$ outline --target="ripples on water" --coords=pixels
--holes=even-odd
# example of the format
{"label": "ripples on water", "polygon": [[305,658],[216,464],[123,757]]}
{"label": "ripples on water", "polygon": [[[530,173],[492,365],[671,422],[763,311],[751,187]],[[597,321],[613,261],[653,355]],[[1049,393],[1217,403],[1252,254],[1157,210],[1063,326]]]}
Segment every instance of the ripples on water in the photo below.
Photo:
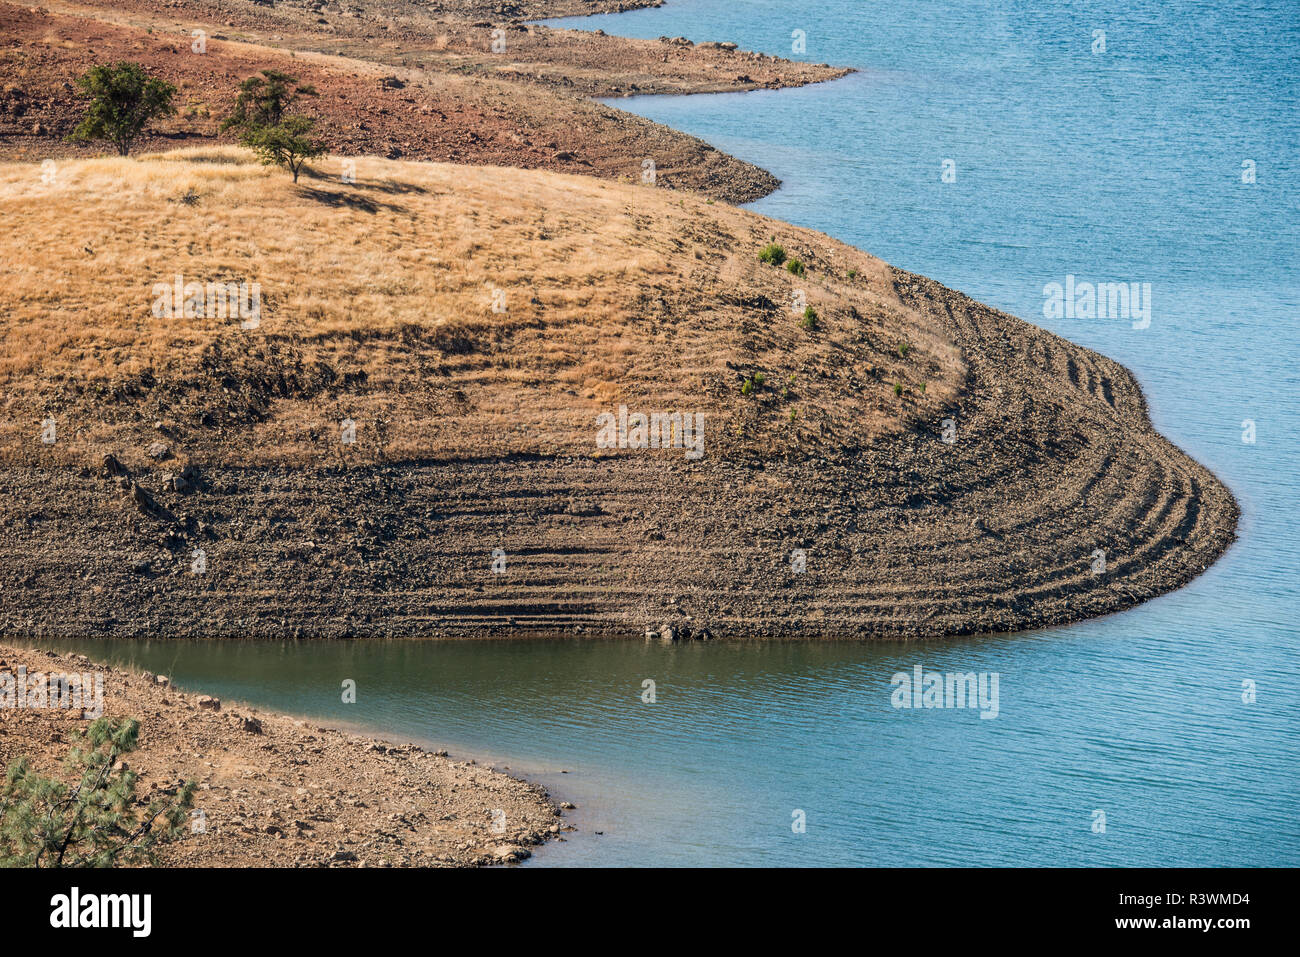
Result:
{"label": "ripples on water", "polygon": [[[684,0],[661,9],[582,21],[611,33],[735,40],[752,49],[788,54],[792,29],[808,31],[808,59],[859,66],[864,72],[834,84],[789,91],[618,102],[776,171],[787,185],[754,209],[824,231],[1106,353],[1137,371],[1159,428],[1226,479],[1245,507],[1239,544],[1192,586],[1117,616],[1049,632],[921,645],[755,644],[678,647],[606,642],[397,643],[300,645],[105,643],[93,646],[215,693],[480,753],[540,779],[578,806],[579,834],[538,854],[539,864],[1300,865],[1297,627],[1297,329],[1296,252],[1300,244],[1297,8],[1289,2],[1202,4],[1184,13],[1161,3],[1061,5]],[[1044,321],[1041,287],[1066,275],[1154,284],[1152,328],[1138,333],[1122,321]],[[931,670],[1000,673],[1000,717],[981,721],[975,711],[893,710],[889,678],[919,663]],[[358,680],[358,705],[338,704],[339,682]],[[1109,56],[1090,53],[1093,29],[1107,29]],[[957,183],[939,184],[942,159],[956,159]],[[1239,182],[1244,158],[1257,161],[1259,183]],[[1241,443],[1242,419],[1257,420],[1257,444]],[[657,704],[640,702],[643,679],[657,681]],[[1242,680],[1258,682],[1258,702],[1242,703]],[[792,810],[806,811],[807,833],[791,832]],[[1092,833],[1093,811],[1106,811],[1107,833]]]}

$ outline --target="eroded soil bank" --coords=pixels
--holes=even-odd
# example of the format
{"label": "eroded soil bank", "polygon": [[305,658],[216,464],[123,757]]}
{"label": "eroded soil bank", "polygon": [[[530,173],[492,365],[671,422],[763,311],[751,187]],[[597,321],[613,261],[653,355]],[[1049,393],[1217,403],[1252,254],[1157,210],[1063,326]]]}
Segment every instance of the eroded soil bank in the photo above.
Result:
{"label": "eroded soil bank", "polygon": [[[431,38],[429,55],[394,85],[378,12],[311,18],[313,4],[252,11],[247,42],[213,36],[206,55],[141,28],[160,12],[147,1],[46,13],[0,4],[24,71],[6,95],[7,117],[34,118],[30,146],[51,149],[72,119],[67,77],[106,54],[144,56],[227,91],[266,60],[319,27],[370,52],[366,58],[295,57],[295,71],[329,91],[316,106],[366,117],[325,124],[362,152],[384,148],[371,134],[429,138],[409,155],[548,168],[545,173],[359,159],[356,183],[317,169],[297,185],[250,173],[248,157],[195,151],[115,167],[66,158],[46,182],[38,163],[5,170],[5,217],[16,226],[4,281],[18,291],[6,328],[0,462],[5,518],[0,528],[0,634],[233,636],[460,635],[581,630],[633,636],[668,628],[722,637],[926,637],[1039,627],[1112,612],[1187,583],[1232,541],[1238,511],[1226,487],[1154,431],[1133,377],[1117,363],[822,236],[658,186],[739,200],[769,188],[721,154],[531,78],[503,78],[504,61],[484,59],[495,21],[464,20],[464,3],[395,21],[400,45]],[[267,317],[251,338],[227,317],[192,323],[150,315],[151,288],[180,274],[200,280],[254,279],[266,288]],[[620,408],[704,414],[709,452],[698,462],[671,451],[595,450],[595,415]],[[511,63],[587,62],[613,38],[549,33],[512,23]],[[629,40],[628,55],[699,80],[737,50]],[[197,85],[188,124],[167,136],[210,137],[221,111]],[[815,68],[764,60],[776,83],[826,78]],[[644,155],[670,156],[653,188],[635,187]],[[345,416],[360,424],[362,442],[345,448],[334,433]],[[565,149],[559,130],[575,131],[603,160]],[[791,261],[760,264],[759,248],[779,238]],[[47,416],[60,422],[58,444],[43,445],[37,427]],[[497,291],[510,294],[508,314],[490,305]],[[558,176],[552,164],[598,176]]]}
{"label": "eroded soil bank", "polygon": [[[90,469],[9,468],[0,473],[9,518],[0,534],[1,631],[34,636],[467,636],[585,631],[638,637],[664,625],[725,638],[779,637],[916,638],[1038,628],[1117,611],[1183,585],[1209,566],[1233,539],[1238,507],[1217,478],[1153,431],[1140,390],[1128,372],[1110,360],[914,275],[894,273],[901,300],[949,325],[969,369],[964,389],[941,418],[866,444],[788,460],[688,460],[679,453],[624,453],[604,457],[527,455],[343,467],[204,468],[204,486],[183,496],[168,492],[157,467],[135,476],[171,513],[167,519],[148,514],[111,478]],[[190,574],[195,548],[208,555],[205,574]]]}

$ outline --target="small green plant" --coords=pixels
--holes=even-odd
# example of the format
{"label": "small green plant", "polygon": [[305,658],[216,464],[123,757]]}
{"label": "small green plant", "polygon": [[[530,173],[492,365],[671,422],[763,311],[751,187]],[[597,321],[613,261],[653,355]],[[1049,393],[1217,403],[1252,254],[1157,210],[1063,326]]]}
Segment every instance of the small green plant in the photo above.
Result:
{"label": "small green plant", "polygon": [[797,419],[797,409],[792,409],[789,414],[789,419],[791,423],[795,423]]}
{"label": "small green plant", "polygon": [[799,259],[792,259],[786,263],[786,267],[789,272],[796,276],[803,276],[805,273],[805,266]]}
{"label": "small green plant", "polygon": [[177,91],[174,85],[149,76],[138,63],[121,62],[114,65],[96,65],[76,80],[76,86],[92,99],[82,119],[69,137],[72,141],[107,141],[113,144],[120,156],[127,156],[132,146],[152,120],[176,113],[172,101]]}
{"label": "small green plant", "polygon": [[893,386],[893,391],[896,397],[901,397],[905,388],[900,383],[895,383]]}
{"label": "small green plant", "polygon": [[927,383],[923,381],[920,385],[920,393],[925,394],[927,387]]}
{"label": "small green plant", "polygon": [[742,395],[750,396],[763,387],[766,381],[766,377],[764,373],[759,372],[748,378],[743,381],[741,388]]}
{"label": "small green plant", "polygon": [[897,351],[900,357],[905,359],[910,351],[911,347],[908,343],[904,343],[897,346]]}
{"label": "small green plant", "polygon": [[785,261],[787,256],[786,252],[782,246],[776,243],[769,243],[760,250],[759,258],[762,262],[778,266],[782,265]]}
{"label": "small green plant", "polygon": [[807,331],[814,331],[818,328],[819,316],[815,309],[811,306],[807,306],[800,321],[800,325]]}
{"label": "small green plant", "polygon": [[850,269],[848,272],[848,279],[855,279],[857,275],[857,269]]}
{"label": "small green plant", "polygon": [[183,784],[170,795],[164,791],[145,806],[135,797],[136,774],[121,763],[121,757],[137,749],[139,725],[135,720],[98,718],[82,732],[73,732],[72,745],[64,765],[74,783],[70,785],[56,778],[31,773],[26,758],[17,758],[8,765],[0,792],[0,867],[108,867],[152,862],[156,846],[176,840],[183,834],[196,785],[193,781]]}

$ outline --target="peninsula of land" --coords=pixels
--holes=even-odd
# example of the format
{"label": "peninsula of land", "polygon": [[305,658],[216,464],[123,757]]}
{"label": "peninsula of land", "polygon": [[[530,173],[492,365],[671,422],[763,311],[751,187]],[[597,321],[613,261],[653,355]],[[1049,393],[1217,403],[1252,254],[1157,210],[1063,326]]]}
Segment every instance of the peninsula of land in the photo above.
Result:
{"label": "peninsula of land", "polygon": [[[0,8],[8,80],[0,97],[1,278],[10,300],[0,319],[1,634],[40,636],[358,637],[595,634],[664,638],[927,638],[1043,627],[1117,611],[1187,583],[1233,541],[1238,509],[1224,484],[1153,430],[1139,385],[1118,363],[823,235],[732,207],[775,187],[772,176],[680,133],[591,101],[591,96],[779,87],[833,79],[847,71],[674,38],[631,40],[533,25],[535,17],[602,10],[610,4],[347,1],[108,0]],[[187,103],[134,158],[100,158],[64,142],[80,107],[69,81],[93,62],[134,59],[178,85]],[[332,150],[296,183],[229,142],[218,126],[242,78],[271,67],[315,85],[310,105]]]}

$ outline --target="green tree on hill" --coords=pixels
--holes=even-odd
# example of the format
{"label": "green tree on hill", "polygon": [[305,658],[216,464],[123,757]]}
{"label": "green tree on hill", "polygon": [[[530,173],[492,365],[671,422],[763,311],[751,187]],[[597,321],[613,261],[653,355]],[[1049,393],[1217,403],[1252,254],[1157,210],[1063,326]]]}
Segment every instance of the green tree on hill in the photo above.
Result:
{"label": "green tree on hill", "polygon": [[248,77],[242,84],[233,110],[221,125],[222,131],[234,129],[239,131],[239,142],[255,151],[264,164],[277,166],[291,171],[295,184],[307,160],[323,154],[326,147],[311,136],[315,126],[315,119],[287,112],[301,96],[318,96],[313,86],[298,83],[296,78],[275,70],[263,70],[261,76]]}
{"label": "green tree on hill", "polygon": [[71,784],[31,773],[26,758],[18,758],[7,767],[0,793],[0,867],[106,867],[150,862],[157,846],[180,838],[192,803],[195,784],[188,781],[171,796],[162,795],[144,806],[135,797],[136,774],[120,763],[121,756],[137,749],[139,725],[135,720],[100,718],[91,723],[84,732],[77,732],[64,766],[76,783]]}
{"label": "green tree on hill", "polygon": [[308,117],[295,115],[286,117],[277,125],[257,127],[246,131],[240,136],[240,142],[254,150],[265,165],[275,165],[290,171],[296,184],[300,172],[308,159],[321,155],[326,151],[324,145],[310,137],[316,122]]}
{"label": "green tree on hill", "polygon": [[249,77],[243,81],[232,113],[220,124],[223,132],[233,129],[248,130],[279,125],[295,102],[302,96],[318,96],[317,92],[312,85],[298,85],[296,78],[275,70],[263,70],[262,75]]}
{"label": "green tree on hill", "polygon": [[107,140],[115,146],[120,156],[128,156],[131,147],[153,119],[175,113],[172,101],[177,89],[171,84],[149,76],[138,63],[122,62],[113,65],[97,65],[76,80],[77,87],[92,99],[84,116],[69,138],[74,141]]}

